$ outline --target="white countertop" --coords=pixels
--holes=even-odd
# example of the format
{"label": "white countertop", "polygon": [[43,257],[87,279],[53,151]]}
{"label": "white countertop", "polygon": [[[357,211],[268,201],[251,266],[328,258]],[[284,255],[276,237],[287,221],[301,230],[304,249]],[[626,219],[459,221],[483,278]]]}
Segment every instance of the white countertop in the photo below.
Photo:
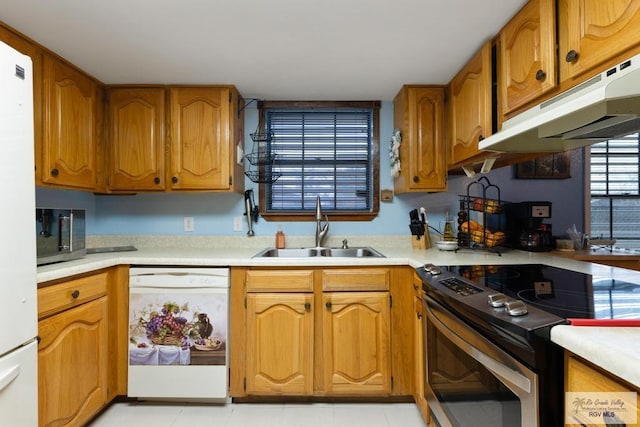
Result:
{"label": "white countertop", "polygon": [[[619,274],[621,269],[554,256],[547,253],[533,253],[516,250],[504,250],[501,256],[493,252],[464,249],[454,252],[440,251],[435,248],[424,250],[414,250],[409,247],[393,246],[386,247],[379,242],[371,246],[386,256],[385,258],[327,258],[323,257],[303,258],[251,258],[265,247],[204,247],[200,248],[186,247],[156,247],[140,248],[136,251],[107,253],[87,255],[82,259],[37,267],[37,280],[39,284],[45,282],[122,264],[133,265],[230,266],[297,266],[330,266],[405,265],[416,267],[429,262],[438,265],[497,264],[514,264],[537,263],[598,275]],[[552,341],[640,388],[640,328],[617,328],[558,326],[552,329],[551,337]],[[631,274],[640,274],[629,270],[622,270]]]}
{"label": "white countertop", "polygon": [[603,368],[613,374],[640,388],[640,328],[636,327],[586,327],[564,325],[554,327],[551,331],[551,340],[575,354]]}

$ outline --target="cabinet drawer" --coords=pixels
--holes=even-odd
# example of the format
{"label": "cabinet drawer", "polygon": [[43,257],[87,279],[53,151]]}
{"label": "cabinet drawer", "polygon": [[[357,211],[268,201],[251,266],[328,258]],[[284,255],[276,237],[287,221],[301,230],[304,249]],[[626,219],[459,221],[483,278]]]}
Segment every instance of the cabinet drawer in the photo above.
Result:
{"label": "cabinet drawer", "polygon": [[383,268],[359,268],[357,269],[338,269],[326,270],[322,272],[322,291],[389,291],[390,273],[389,269]]}
{"label": "cabinet drawer", "polygon": [[38,289],[38,316],[41,318],[62,311],[74,306],[99,298],[107,294],[108,272],[101,273]]}
{"label": "cabinet drawer", "polygon": [[246,284],[248,292],[290,292],[294,291],[303,292],[313,292],[313,270],[248,270],[246,273]]}

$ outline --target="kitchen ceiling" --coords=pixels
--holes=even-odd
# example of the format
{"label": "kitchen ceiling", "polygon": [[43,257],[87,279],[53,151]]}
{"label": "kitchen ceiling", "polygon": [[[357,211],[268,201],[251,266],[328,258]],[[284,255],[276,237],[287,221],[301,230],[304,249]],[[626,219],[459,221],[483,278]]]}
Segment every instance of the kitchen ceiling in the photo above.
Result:
{"label": "kitchen ceiling", "polygon": [[404,83],[446,84],[483,43],[493,37],[527,0],[162,0],[66,0],[52,1],[30,0],[10,0],[3,4],[0,20],[65,58],[104,83],[201,84],[235,84],[243,96],[274,100],[391,100]]}

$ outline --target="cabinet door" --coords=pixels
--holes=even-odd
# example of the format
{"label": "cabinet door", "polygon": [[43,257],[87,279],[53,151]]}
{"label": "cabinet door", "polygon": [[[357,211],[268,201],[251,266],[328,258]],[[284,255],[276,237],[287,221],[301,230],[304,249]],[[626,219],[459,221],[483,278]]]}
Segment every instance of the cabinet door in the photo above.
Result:
{"label": "cabinet door", "polygon": [[[631,393],[631,396],[635,396],[635,401],[623,401],[629,412],[624,415],[627,420],[635,419],[636,421],[640,420],[640,390],[607,373],[584,362],[580,359],[572,356],[567,352],[565,356],[565,367],[566,371],[565,380],[565,399],[569,397],[566,393],[577,392],[579,397],[590,397],[598,393],[603,397],[608,393],[617,394],[616,398],[621,398],[623,393]],[[580,402],[565,400],[565,405],[572,409],[565,412],[569,417],[567,426],[574,427],[593,425],[596,420],[605,425],[602,417],[586,417],[590,412],[580,407]],[[625,426],[622,420],[614,424],[611,420],[609,425]],[[630,425],[639,425],[635,423]]]}
{"label": "cabinet door", "polygon": [[107,394],[107,372],[108,352],[107,329],[107,297],[103,297],[39,321],[38,332],[41,339],[38,352],[39,402],[39,422],[41,426],[60,426],[83,425],[106,404]]}
{"label": "cabinet door", "polygon": [[256,294],[247,294],[247,338],[246,361],[246,394],[263,395],[311,395],[313,391],[313,322],[313,295],[300,293],[292,294],[281,293],[275,294]]}
{"label": "cabinet door", "polygon": [[560,0],[558,4],[559,24],[558,29],[559,45],[560,79],[564,81],[575,77],[603,63],[613,57],[640,43],[640,0]]}
{"label": "cabinet door", "polygon": [[500,53],[499,60],[499,90],[501,99],[502,113],[506,115],[511,112],[544,94],[556,87],[555,18],[555,0],[530,0],[516,16],[504,27],[499,36]]}
{"label": "cabinet door", "polygon": [[446,154],[446,143],[444,135],[444,88],[438,87],[404,86],[394,100],[394,127],[401,130],[402,140],[400,147],[400,159],[402,169],[399,176],[394,180],[394,189],[396,193],[400,193],[412,191],[445,191],[447,187]]}
{"label": "cabinet door", "polygon": [[231,188],[230,161],[230,112],[231,96],[229,88],[171,88],[169,92],[170,124],[170,187],[175,190],[226,190]]}
{"label": "cabinet door", "polygon": [[109,90],[108,101],[109,159],[109,169],[108,184],[110,190],[164,190],[164,171],[165,138],[164,131],[164,88],[118,88]]}
{"label": "cabinet door", "polygon": [[337,292],[323,294],[323,311],[322,320],[323,334],[322,351],[324,362],[324,388],[328,395],[368,395],[375,394],[383,395],[391,393],[390,344],[390,300],[388,292]]}
{"label": "cabinet door", "polygon": [[68,187],[87,189],[95,189],[97,185],[97,174],[96,163],[98,144],[98,83],[75,69],[45,54],[43,61],[43,102],[44,108],[43,115],[42,182]]}
{"label": "cabinet door", "polygon": [[491,134],[491,44],[489,41],[451,81],[451,145],[450,149],[451,157],[448,165],[463,165],[466,161],[481,153],[478,147],[478,142]]}

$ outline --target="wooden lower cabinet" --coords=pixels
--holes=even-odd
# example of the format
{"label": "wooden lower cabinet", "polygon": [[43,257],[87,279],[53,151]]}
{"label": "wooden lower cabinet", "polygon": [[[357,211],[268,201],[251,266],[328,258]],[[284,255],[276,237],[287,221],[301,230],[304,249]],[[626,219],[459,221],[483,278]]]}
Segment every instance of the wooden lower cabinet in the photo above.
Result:
{"label": "wooden lower cabinet", "polygon": [[[611,420],[608,425],[621,425],[636,426],[640,425],[640,389],[633,386],[595,366],[568,352],[565,352],[565,392],[589,393],[591,395],[598,393],[604,398],[604,393],[621,393],[626,392],[631,393],[635,393],[635,408],[632,402],[627,404],[627,409],[636,411],[636,424],[624,424],[621,422],[613,424]],[[565,395],[565,405],[567,408],[566,412],[568,417],[566,426],[578,426],[593,425],[593,420],[582,418],[580,412],[570,409],[579,407],[579,402],[571,401],[567,401],[567,395]],[[599,425],[605,425],[605,419],[598,419]]]}
{"label": "wooden lower cabinet", "polygon": [[108,392],[108,348],[107,323],[108,317],[107,296],[97,299],[39,321],[38,327],[40,339],[38,355],[39,377],[38,391],[39,395],[39,425],[44,426],[82,426],[106,404]]}
{"label": "wooden lower cabinet", "polygon": [[301,293],[273,293],[267,294],[257,293],[247,295],[247,345],[250,350],[246,356],[246,390],[248,394],[272,395],[310,395],[313,391],[313,311],[313,295]]}
{"label": "wooden lower cabinet", "polygon": [[389,394],[391,390],[390,341],[390,298],[388,292],[336,292],[323,294],[322,330],[323,334],[322,351],[323,355],[324,387],[327,395],[344,395]]}
{"label": "wooden lower cabinet", "polygon": [[414,331],[412,320],[413,293],[410,284],[410,270],[400,267],[368,268],[311,268],[305,269],[233,268],[231,276],[231,301],[236,307],[244,301],[245,312],[231,314],[231,333],[234,338],[231,345],[231,397],[288,396],[348,397],[369,396],[412,396],[414,391],[413,355]]}

